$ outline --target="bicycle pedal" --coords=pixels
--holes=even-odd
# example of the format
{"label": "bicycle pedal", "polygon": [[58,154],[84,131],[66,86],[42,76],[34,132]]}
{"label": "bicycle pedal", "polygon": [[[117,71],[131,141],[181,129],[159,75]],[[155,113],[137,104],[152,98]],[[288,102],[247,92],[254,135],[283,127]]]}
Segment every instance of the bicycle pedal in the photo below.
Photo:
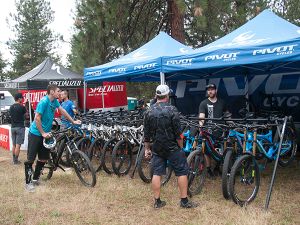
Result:
{"label": "bicycle pedal", "polygon": [[260,170],[264,170],[265,168],[265,167],[259,164],[259,166]]}

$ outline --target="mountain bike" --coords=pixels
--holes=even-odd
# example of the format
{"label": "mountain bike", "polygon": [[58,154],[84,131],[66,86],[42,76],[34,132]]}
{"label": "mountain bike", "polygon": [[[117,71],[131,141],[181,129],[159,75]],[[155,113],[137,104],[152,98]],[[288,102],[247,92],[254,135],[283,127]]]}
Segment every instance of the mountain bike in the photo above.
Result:
{"label": "mountain bike", "polygon": [[[253,152],[244,152],[244,155],[237,159],[232,168],[230,176],[229,187],[229,191],[232,198],[235,203],[243,206],[252,202],[255,198],[258,192],[260,183],[260,168],[255,158],[256,150],[257,145],[260,152],[263,153],[266,158],[270,160],[275,160],[277,156],[277,152],[279,147],[279,139],[274,142],[272,140],[272,129],[268,134],[264,135],[257,135],[257,127],[262,127],[266,128],[269,126],[278,126],[278,124],[268,124],[266,125],[253,125],[254,129],[253,135],[251,134],[247,134],[247,141],[251,142],[253,146]],[[288,166],[294,159],[297,148],[297,141],[296,136],[292,128],[286,127],[281,148],[279,159],[279,164],[283,166]],[[279,131],[277,136],[279,137]]]}
{"label": "mountain bike", "polygon": [[[58,132],[53,132],[52,134],[55,139],[57,135],[62,134],[64,135],[64,138],[58,149],[58,151],[50,150],[50,158],[44,166],[43,171],[41,175],[41,179],[45,180],[49,180],[52,176],[54,171],[55,171],[59,168],[65,172],[66,171],[59,163],[61,158],[64,151],[64,146],[66,145],[68,151],[70,155],[70,164],[74,169],[77,175],[80,180],[85,186],[94,187],[96,183],[96,175],[93,167],[89,159],[82,151],[78,150],[77,146],[75,142],[69,138],[70,130],[71,128],[66,129],[66,130]],[[67,140],[65,144],[65,138]]]}

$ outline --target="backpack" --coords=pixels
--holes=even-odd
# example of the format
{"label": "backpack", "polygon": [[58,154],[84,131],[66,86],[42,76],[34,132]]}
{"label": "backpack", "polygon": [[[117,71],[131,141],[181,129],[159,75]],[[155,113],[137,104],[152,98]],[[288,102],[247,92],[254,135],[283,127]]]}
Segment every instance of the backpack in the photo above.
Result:
{"label": "backpack", "polygon": [[139,100],[138,105],[140,105],[142,101],[142,100],[143,99]]}

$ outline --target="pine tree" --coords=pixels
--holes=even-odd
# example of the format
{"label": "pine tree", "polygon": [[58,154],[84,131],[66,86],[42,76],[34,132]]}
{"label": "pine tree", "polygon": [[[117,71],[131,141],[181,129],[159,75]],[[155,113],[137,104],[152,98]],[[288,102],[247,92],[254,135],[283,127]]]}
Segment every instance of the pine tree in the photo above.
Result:
{"label": "pine tree", "polygon": [[0,81],[5,81],[7,77],[7,75],[4,71],[4,68],[8,65],[7,60],[4,60],[3,57],[2,53],[0,51]]}
{"label": "pine tree", "polygon": [[10,14],[10,17],[15,21],[12,30],[15,34],[16,39],[7,42],[8,45],[14,58],[12,65],[13,72],[19,76],[23,75],[39,64],[48,57],[51,57],[57,61],[59,58],[50,52],[55,49],[55,42],[57,38],[50,29],[48,29],[47,25],[54,21],[53,13],[55,12],[51,10],[49,1],[44,0],[20,0],[14,2],[17,10],[16,14]]}

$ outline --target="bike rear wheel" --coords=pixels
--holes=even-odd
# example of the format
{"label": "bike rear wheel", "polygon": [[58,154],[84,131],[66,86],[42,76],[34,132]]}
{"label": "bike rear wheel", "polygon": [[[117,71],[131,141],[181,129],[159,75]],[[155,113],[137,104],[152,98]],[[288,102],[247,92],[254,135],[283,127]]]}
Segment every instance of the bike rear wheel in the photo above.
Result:
{"label": "bike rear wheel", "polygon": [[[285,167],[290,165],[293,161],[295,157],[297,149],[297,140],[296,135],[294,131],[290,126],[286,126],[286,127],[282,142],[281,151],[278,163],[282,166],[284,166]],[[277,129],[275,135],[274,139],[274,143],[279,143],[280,141],[280,134],[278,134],[278,130]],[[280,126],[280,131],[282,127],[283,126]]]}
{"label": "bike rear wheel", "polygon": [[239,206],[244,206],[251,203],[255,198],[258,192],[260,183],[260,172],[258,164],[255,160],[254,168],[252,168],[253,159],[254,155],[246,154],[237,159],[233,166],[231,170],[230,176],[229,187],[230,195],[235,203],[241,205]]}
{"label": "bike rear wheel", "polygon": [[72,154],[72,164],[78,177],[82,183],[86,186],[90,187],[94,187],[96,183],[96,175],[93,167],[89,159],[83,152],[79,150],[75,150]]}
{"label": "bike rear wheel", "polygon": [[127,174],[129,172],[132,162],[133,155],[132,150],[131,144],[125,140],[120,140],[116,145],[113,150],[112,155],[112,166],[113,170],[118,176],[122,176]]}
{"label": "bike rear wheel", "polygon": [[240,98],[238,99],[237,99],[232,103],[230,107],[230,111],[232,114],[232,118],[244,118],[246,115],[246,113],[253,113],[254,118],[256,115],[256,110],[254,104],[248,99],[244,98]]}
{"label": "bike rear wheel", "polygon": [[80,150],[86,154],[87,156],[88,154],[88,153],[91,143],[90,139],[86,137],[81,138],[77,143],[76,141],[76,144],[78,148],[78,150]]}
{"label": "bike rear wheel", "polygon": [[53,156],[51,152],[50,155],[50,159],[48,159],[48,160],[45,164],[43,168],[43,170],[40,175],[40,179],[46,181],[44,180],[48,180],[52,177],[54,169],[55,169]]}
{"label": "bike rear wheel", "polygon": [[195,150],[190,153],[187,159],[188,167],[189,165],[190,172],[188,175],[188,194],[189,196],[193,196],[199,194],[204,184],[206,176],[207,171],[206,160],[202,151],[202,148],[200,148]]}

